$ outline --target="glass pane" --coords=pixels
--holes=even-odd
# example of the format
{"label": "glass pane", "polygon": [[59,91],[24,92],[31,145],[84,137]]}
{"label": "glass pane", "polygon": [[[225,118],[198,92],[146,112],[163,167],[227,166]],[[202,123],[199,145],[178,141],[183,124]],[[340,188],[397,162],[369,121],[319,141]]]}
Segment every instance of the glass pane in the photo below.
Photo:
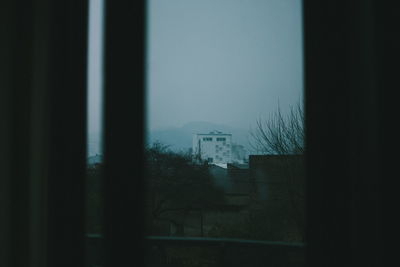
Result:
{"label": "glass pane", "polygon": [[103,7],[104,3],[103,0],[89,0],[89,7],[88,44],[88,81],[87,88],[88,88],[87,133],[87,170],[86,193],[86,267],[104,266],[102,257],[104,254],[102,250],[103,216],[102,186],[103,172],[103,150],[102,141],[103,131],[102,127],[103,123],[103,14],[104,12]]}
{"label": "glass pane", "polygon": [[237,238],[249,240],[262,240],[298,244],[304,242],[305,212],[304,141],[302,2],[298,0],[243,1],[239,0],[148,0],[147,106],[147,141],[146,145],[147,175],[147,235],[155,236],[226,238]]}

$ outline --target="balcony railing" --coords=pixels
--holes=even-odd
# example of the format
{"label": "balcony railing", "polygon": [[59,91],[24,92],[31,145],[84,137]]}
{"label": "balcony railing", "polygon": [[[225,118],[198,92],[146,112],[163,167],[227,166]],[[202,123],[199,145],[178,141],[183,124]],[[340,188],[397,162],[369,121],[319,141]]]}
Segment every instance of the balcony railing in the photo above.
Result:
{"label": "balcony railing", "polygon": [[[200,267],[204,266],[213,267],[233,267],[237,266],[254,267],[300,267],[305,266],[305,244],[301,243],[291,243],[236,239],[187,237],[155,236],[148,236],[145,241],[147,248],[146,262],[148,267],[196,267]],[[88,254],[87,267],[100,266],[104,266],[100,257],[104,255],[102,244],[102,237],[99,235],[87,235],[88,241]]]}

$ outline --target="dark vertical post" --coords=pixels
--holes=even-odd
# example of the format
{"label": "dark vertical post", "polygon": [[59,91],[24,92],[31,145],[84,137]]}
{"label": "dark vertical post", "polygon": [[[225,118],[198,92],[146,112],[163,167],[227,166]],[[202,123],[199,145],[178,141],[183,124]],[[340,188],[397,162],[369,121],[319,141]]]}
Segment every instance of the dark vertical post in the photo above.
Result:
{"label": "dark vertical post", "polygon": [[87,31],[88,16],[87,1],[83,0],[53,1],[48,0],[44,5],[49,9],[48,32],[48,78],[47,82],[49,102],[49,125],[48,142],[49,168],[48,172],[47,197],[47,262],[48,266],[84,266],[84,221],[86,152],[86,115]]}
{"label": "dark vertical post", "polygon": [[83,266],[83,226],[84,196],[83,192],[86,142],[85,134],[86,92],[86,21],[87,13],[85,0],[53,1],[49,0],[35,1],[1,1],[0,11],[1,27],[0,100],[0,152],[0,216],[0,265],[5,267],[12,266]]}
{"label": "dark vertical post", "polygon": [[107,253],[106,258],[106,266],[114,267],[125,266],[143,266],[144,256],[144,196],[143,169],[144,119],[143,112],[144,108],[145,64],[145,1],[122,1],[106,0],[105,11],[105,77],[104,81],[105,87],[105,126],[104,130],[105,140],[105,190],[104,194],[105,212],[105,244]]}
{"label": "dark vertical post", "polygon": [[381,119],[379,94],[377,82],[376,45],[381,41],[375,38],[375,12],[374,6],[378,1],[320,1],[304,0],[306,117],[306,137],[308,184],[307,196],[308,200],[308,226],[306,235],[308,266],[384,266],[380,253],[381,241],[380,205],[379,201],[381,192],[381,172],[380,134],[379,119]]}
{"label": "dark vertical post", "polygon": [[14,1],[2,1],[0,7],[0,39],[1,46],[0,56],[1,60],[0,67],[0,154],[0,260],[0,266],[28,266],[30,253],[29,241],[30,215],[29,209],[30,185],[30,160],[29,156],[30,148],[30,117],[32,93],[31,83],[32,79],[32,65],[33,25],[34,15],[32,11],[34,1],[26,1],[23,6]]}

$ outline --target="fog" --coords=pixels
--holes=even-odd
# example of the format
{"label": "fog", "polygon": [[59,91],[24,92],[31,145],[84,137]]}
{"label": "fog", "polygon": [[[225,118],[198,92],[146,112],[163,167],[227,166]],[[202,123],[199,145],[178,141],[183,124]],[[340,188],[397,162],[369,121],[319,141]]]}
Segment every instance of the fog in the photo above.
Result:
{"label": "fog", "polygon": [[102,148],[101,144],[102,136],[102,128],[103,124],[102,120],[103,102],[103,20],[103,16],[104,12],[103,8],[104,4],[103,0],[89,0],[89,14],[88,37],[88,80],[87,87],[88,92],[87,94],[88,98],[87,109],[88,121],[87,125],[88,129],[88,138],[87,154],[89,155],[102,154]]}
{"label": "fog", "polygon": [[[303,99],[303,54],[301,0],[148,0],[148,33],[146,107],[145,113],[149,130],[172,127],[180,127],[190,122],[201,121],[227,125],[231,127],[249,129],[260,116],[265,117],[279,106],[284,111]],[[88,148],[89,154],[101,153],[100,142],[100,135],[102,127],[102,76],[103,0],[90,0],[88,89]]]}
{"label": "fog", "polygon": [[265,116],[277,108],[277,104],[284,110],[302,99],[303,83],[302,26],[301,1],[297,0],[149,0],[148,34],[147,119],[150,130],[165,127],[179,127],[190,121],[206,121],[244,128],[251,126],[259,116]]}

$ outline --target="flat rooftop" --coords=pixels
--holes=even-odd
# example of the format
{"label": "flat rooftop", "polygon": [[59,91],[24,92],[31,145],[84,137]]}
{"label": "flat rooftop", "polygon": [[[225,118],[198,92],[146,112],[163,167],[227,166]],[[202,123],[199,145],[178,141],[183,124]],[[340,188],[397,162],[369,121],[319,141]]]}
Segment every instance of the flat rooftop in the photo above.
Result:
{"label": "flat rooftop", "polygon": [[232,134],[225,133],[218,131],[212,131],[208,133],[196,133],[196,135],[222,135],[231,136]]}

